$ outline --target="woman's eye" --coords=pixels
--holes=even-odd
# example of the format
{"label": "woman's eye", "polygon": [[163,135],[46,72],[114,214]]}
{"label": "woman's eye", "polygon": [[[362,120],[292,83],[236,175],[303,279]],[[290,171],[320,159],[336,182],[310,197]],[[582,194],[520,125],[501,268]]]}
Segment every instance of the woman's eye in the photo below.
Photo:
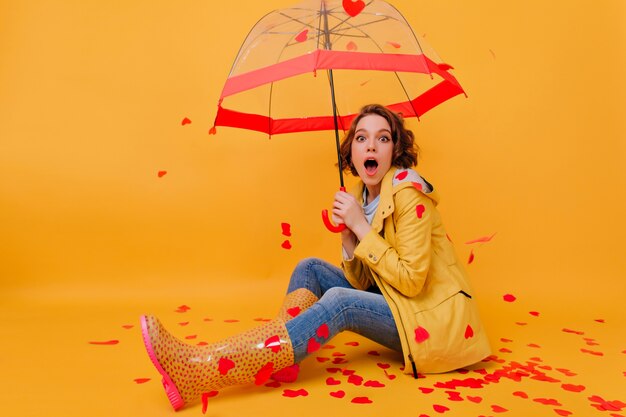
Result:
{"label": "woman's eye", "polygon": [[383,136],[378,139],[382,142],[388,142],[390,140],[387,136]]}
{"label": "woman's eye", "polygon": [[363,136],[358,136],[354,139],[358,142],[362,142],[365,141],[365,137]]}

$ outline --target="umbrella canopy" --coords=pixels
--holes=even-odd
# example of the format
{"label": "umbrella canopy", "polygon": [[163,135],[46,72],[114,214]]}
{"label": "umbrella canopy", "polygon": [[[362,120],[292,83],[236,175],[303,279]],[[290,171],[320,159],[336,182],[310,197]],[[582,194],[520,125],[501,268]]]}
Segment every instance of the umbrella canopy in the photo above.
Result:
{"label": "umbrella canopy", "polygon": [[375,0],[353,2],[349,0],[307,0],[295,6],[271,12],[258,21],[246,38],[240,49],[221,94],[214,126],[227,126],[255,130],[272,135],[295,132],[340,129],[346,130],[358,109],[367,102],[378,102],[406,117],[418,117],[439,104],[463,92],[462,87],[449,71],[451,67],[443,62],[424,40],[416,35],[406,20],[397,9],[385,1]]}

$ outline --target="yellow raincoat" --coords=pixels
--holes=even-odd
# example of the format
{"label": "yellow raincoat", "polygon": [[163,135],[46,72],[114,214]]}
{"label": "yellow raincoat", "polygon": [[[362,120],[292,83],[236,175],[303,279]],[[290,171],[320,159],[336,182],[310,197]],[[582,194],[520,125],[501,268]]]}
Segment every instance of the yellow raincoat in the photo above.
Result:
{"label": "yellow raincoat", "polygon": [[[417,180],[422,181],[418,174],[410,169],[397,169],[392,167],[382,180],[379,205],[372,221],[372,230],[357,244],[353,259],[343,261],[343,270],[348,280],[355,288],[364,290],[373,285],[378,286],[389,305],[397,325],[405,361],[405,373],[437,373],[446,372],[476,363],[490,354],[489,343],[480,321],[472,292],[462,265],[458,262],[452,245],[447,236],[437,208],[438,198],[434,190],[428,193],[422,192]],[[361,181],[354,192],[362,204],[363,186]]]}

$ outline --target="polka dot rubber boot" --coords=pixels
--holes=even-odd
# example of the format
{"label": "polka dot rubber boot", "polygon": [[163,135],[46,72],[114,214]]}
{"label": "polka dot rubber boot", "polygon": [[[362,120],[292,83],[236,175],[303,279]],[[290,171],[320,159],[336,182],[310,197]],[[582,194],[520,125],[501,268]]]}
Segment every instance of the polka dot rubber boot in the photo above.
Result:
{"label": "polka dot rubber boot", "polygon": [[318,301],[318,297],[308,289],[304,288],[299,288],[286,295],[277,317],[285,322],[289,321],[305,310],[312,306],[316,302]]}
{"label": "polka dot rubber boot", "polygon": [[204,392],[218,390],[228,386],[254,383],[258,385],[264,384],[274,372],[294,364],[294,352],[284,322],[278,319],[269,322],[264,325],[209,345],[201,346],[189,345],[172,336],[154,316],[141,316],[141,326],[144,343],[149,356],[162,378],[162,382],[171,405],[176,410],[198,399]]}

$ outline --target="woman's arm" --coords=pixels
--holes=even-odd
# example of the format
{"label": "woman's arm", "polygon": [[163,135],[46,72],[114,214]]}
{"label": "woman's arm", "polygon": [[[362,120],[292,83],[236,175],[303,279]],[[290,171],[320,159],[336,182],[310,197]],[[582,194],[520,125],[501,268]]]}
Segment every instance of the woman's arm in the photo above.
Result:
{"label": "woman's arm", "polygon": [[371,230],[362,238],[354,251],[354,256],[377,273],[377,275],[407,297],[414,297],[422,290],[429,269],[431,253],[431,238],[432,224],[435,207],[431,200],[413,187],[407,187],[397,192],[394,197],[396,206],[393,214],[394,218],[396,247],[392,247],[383,237]]}

